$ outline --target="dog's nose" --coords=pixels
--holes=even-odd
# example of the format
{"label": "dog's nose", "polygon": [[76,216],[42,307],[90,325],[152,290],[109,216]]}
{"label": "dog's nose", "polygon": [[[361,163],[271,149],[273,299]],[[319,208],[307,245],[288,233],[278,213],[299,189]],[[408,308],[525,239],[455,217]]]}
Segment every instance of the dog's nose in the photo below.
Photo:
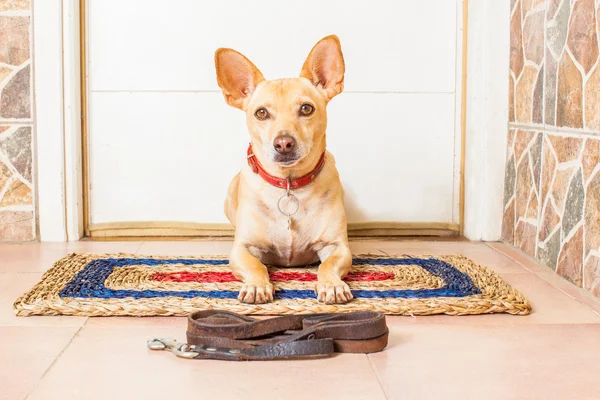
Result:
{"label": "dog's nose", "polygon": [[276,151],[280,154],[286,154],[291,152],[295,148],[296,144],[296,140],[292,136],[286,135],[282,135],[275,138],[273,145]]}

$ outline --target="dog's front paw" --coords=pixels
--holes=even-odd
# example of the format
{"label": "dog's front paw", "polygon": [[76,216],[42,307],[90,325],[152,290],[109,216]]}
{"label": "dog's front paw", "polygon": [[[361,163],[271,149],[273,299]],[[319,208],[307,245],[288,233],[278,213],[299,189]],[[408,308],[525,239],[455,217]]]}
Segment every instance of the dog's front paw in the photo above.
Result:
{"label": "dog's front paw", "polygon": [[253,283],[244,284],[239,292],[238,299],[240,302],[252,304],[262,304],[274,301],[273,300],[273,286],[269,281],[265,284],[251,284]]}
{"label": "dog's front paw", "polygon": [[316,287],[316,292],[318,301],[328,304],[343,304],[349,302],[353,297],[353,296],[348,285],[339,278],[332,278],[334,279],[323,280],[319,280]]}

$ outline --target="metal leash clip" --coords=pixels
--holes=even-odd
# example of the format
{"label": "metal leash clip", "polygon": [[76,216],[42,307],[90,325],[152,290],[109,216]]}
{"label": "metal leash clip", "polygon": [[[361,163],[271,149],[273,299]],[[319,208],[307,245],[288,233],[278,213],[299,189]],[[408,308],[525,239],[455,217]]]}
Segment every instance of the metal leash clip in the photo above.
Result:
{"label": "metal leash clip", "polygon": [[291,178],[288,177],[287,180],[286,191],[286,195],[282,196],[278,201],[277,206],[280,212],[287,217],[288,221],[288,230],[291,230],[292,217],[299,209],[299,202],[298,198],[291,193]]}
{"label": "metal leash clip", "polygon": [[200,353],[193,350],[193,346],[190,346],[186,343],[180,342],[173,338],[154,338],[147,341],[147,347],[151,350],[159,351],[164,350],[169,350],[175,355],[182,358],[191,359],[196,358]]}

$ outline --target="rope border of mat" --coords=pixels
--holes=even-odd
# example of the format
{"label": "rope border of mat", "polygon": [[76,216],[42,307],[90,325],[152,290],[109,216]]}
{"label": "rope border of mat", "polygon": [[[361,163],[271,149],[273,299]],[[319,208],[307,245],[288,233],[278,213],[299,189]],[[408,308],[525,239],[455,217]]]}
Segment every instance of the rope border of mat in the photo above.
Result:
{"label": "rope border of mat", "polygon": [[[453,315],[472,315],[494,313],[507,313],[515,315],[526,315],[530,313],[531,306],[521,293],[514,289],[492,270],[477,264],[462,255],[430,256],[419,256],[419,258],[430,257],[445,261],[468,276],[481,293],[460,297],[390,298],[361,298],[342,305],[330,305],[319,303],[315,298],[305,299],[283,299],[267,304],[242,304],[235,299],[166,297],[141,299],[125,298],[113,299],[60,297],[59,294],[67,284],[73,280],[74,276],[93,260],[111,258],[148,258],[148,256],[124,254],[86,254],[72,253],[57,261],[52,268],[43,275],[39,283],[15,302],[13,306],[15,314],[19,316],[44,315],[101,316],[185,316],[200,309],[225,309],[236,313],[250,315],[284,315],[306,313],[320,313],[366,311],[376,311],[391,315],[405,315],[418,316],[442,314]],[[188,257],[150,257],[159,260],[169,260],[185,258],[202,260],[227,259],[223,256],[215,256],[205,257],[192,256]],[[410,256],[379,256],[367,254],[355,257],[374,259],[405,258]]]}

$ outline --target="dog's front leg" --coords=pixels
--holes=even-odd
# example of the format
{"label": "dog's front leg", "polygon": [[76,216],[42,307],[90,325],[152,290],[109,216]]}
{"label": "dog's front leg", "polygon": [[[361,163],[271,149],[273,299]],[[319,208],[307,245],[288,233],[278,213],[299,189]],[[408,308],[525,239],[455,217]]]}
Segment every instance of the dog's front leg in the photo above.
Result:
{"label": "dog's front leg", "polygon": [[267,267],[249,252],[248,248],[235,243],[230,255],[230,264],[234,276],[242,281],[243,285],[238,296],[238,300],[245,303],[252,303],[261,304],[273,301],[273,286],[270,282]]}
{"label": "dog's front leg", "polygon": [[343,243],[326,245],[318,254],[322,262],[318,270],[318,280],[316,288],[317,297],[320,302],[324,302],[328,304],[341,304],[346,303],[351,300],[353,296],[348,285],[342,280],[350,270],[352,262],[352,256],[349,247]]}

